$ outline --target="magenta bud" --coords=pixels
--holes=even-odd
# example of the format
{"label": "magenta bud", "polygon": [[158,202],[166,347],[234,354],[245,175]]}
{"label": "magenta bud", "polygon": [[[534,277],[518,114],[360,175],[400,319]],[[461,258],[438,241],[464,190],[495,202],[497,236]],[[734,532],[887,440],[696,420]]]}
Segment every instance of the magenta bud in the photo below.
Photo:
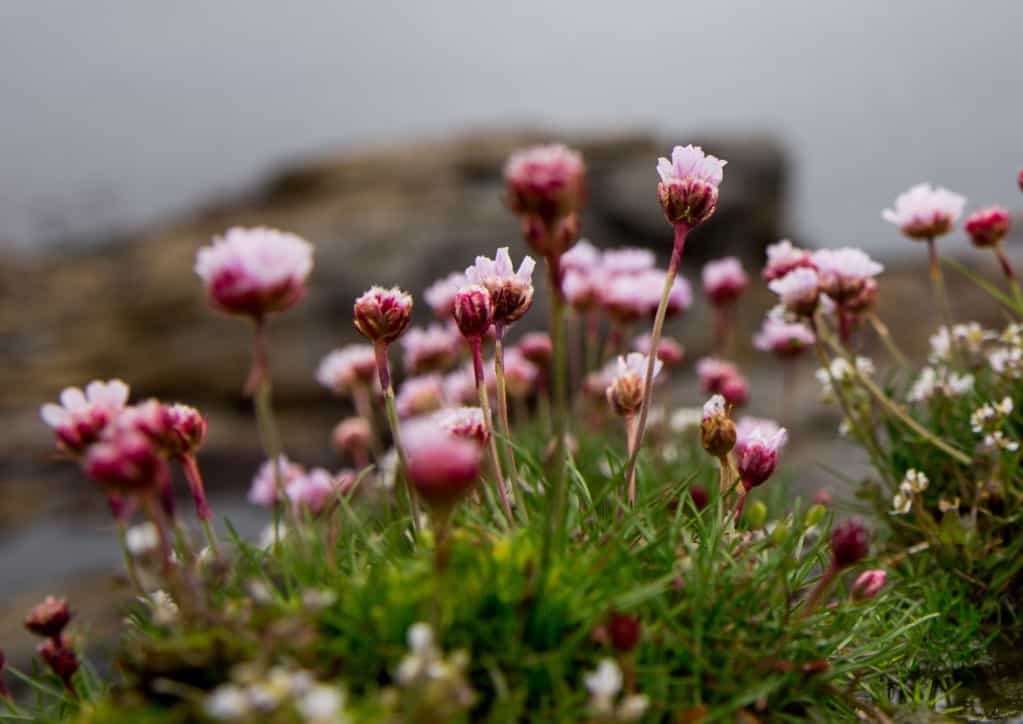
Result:
{"label": "magenta bud", "polygon": [[166,459],[148,437],[133,429],[127,427],[114,430],[100,442],[91,446],[83,462],[83,469],[88,476],[110,490],[126,495],[148,492],[162,485],[169,475]]}
{"label": "magenta bud", "polygon": [[608,618],[606,626],[611,642],[615,649],[622,653],[627,653],[633,650],[639,643],[641,636],[641,623],[638,617],[620,613],[612,613]]}
{"label": "magenta bud", "polygon": [[62,682],[69,691],[73,691],[72,678],[79,668],[79,664],[76,654],[65,637],[61,636],[57,638],[48,638],[37,646],[37,652],[43,661]]}
{"label": "magenta bud", "polygon": [[697,510],[701,511],[706,507],[709,502],[709,497],[706,489],[700,485],[693,485],[689,490],[690,497],[692,498],[693,503]]}
{"label": "magenta bud", "polygon": [[482,339],[493,323],[494,307],[490,293],[483,287],[479,285],[471,285],[462,289],[455,295],[454,312],[455,321],[462,335],[467,339]]}
{"label": "magenta bud", "polygon": [[838,568],[845,568],[855,564],[867,556],[869,552],[869,534],[863,522],[856,518],[851,518],[835,526],[831,534],[831,546],[834,565]]}
{"label": "magenta bud", "polygon": [[428,505],[441,510],[449,509],[466,495],[477,482],[480,470],[481,454],[479,445],[464,438],[460,438],[439,429],[432,423],[410,426],[404,440],[408,459],[409,477],[418,494]]}
{"label": "magenta bud", "polygon": [[862,572],[855,580],[851,590],[853,598],[857,600],[866,600],[874,598],[884,586],[886,582],[886,571],[879,569],[873,569]]}
{"label": "magenta bud", "polygon": [[354,305],[354,322],[357,329],[372,342],[380,344],[390,344],[399,338],[408,326],[411,319],[413,300],[411,296],[397,287],[386,289],[379,286],[373,286],[358,298]]}
{"label": "magenta bud", "polygon": [[734,375],[723,380],[720,386],[720,393],[732,407],[740,407],[746,404],[748,400],[749,394],[748,384],[742,375]]}
{"label": "magenta bud", "polygon": [[580,208],[585,197],[585,167],[581,154],[562,145],[547,145],[533,147],[515,152],[510,157],[505,167],[506,197],[509,208],[517,214],[538,216],[548,227],[554,221]]}
{"label": "magenta bud", "polygon": [[974,245],[981,248],[997,246],[1008,232],[1010,225],[1010,215],[1008,210],[999,206],[991,206],[975,212],[968,217],[964,224],[964,228]]}
{"label": "magenta bud", "polygon": [[54,638],[60,635],[70,620],[72,615],[66,600],[56,598],[52,596],[47,596],[44,601],[36,605],[25,618],[24,625],[30,632],[39,636]]}

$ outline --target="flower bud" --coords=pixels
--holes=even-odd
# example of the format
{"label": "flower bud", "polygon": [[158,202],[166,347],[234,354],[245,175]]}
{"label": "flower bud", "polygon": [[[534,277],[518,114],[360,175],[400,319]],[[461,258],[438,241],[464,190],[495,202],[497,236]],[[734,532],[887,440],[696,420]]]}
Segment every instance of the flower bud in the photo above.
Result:
{"label": "flower bud", "polygon": [[581,208],[585,192],[585,167],[581,154],[562,145],[546,145],[533,147],[513,153],[504,168],[507,204],[513,212],[526,216],[536,216],[547,225]]}
{"label": "flower bud", "polygon": [[770,537],[772,544],[780,546],[788,539],[789,529],[787,525],[783,523],[778,523],[772,531]]}
{"label": "flower bud", "polygon": [[552,355],[552,342],[549,334],[542,332],[533,332],[525,335],[521,338],[517,346],[520,351],[525,358],[534,364],[542,368],[547,367],[550,363]]}
{"label": "flower bud", "polygon": [[736,442],[737,433],[735,424],[729,417],[724,397],[718,394],[711,397],[704,405],[701,426],[701,444],[706,451],[715,457],[722,458],[732,450]]}
{"label": "flower bud", "polygon": [[752,529],[759,529],[766,523],[768,512],[766,504],[758,500],[747,507],[744,516],[748,525]]}
{"label": "flower bud", "polygon": [[707,220],[715,211],[718,199],[718,188],[723,178],[723,167],[726,162],[704,153],[702,148],[690,145],[685,147],[677,146],[673,148],[671,159],[663,158],[658,159],[657,170],[661,180],[658,186],[658,198],[665,216],[669,223],[676,225],[683,224],[691,228]]}
{"label": "flower bud", "polygon": [[996,246],[1007,235],[1010,225],[1010,215],[1007,209],[999,206],[991,206],[973,213],[965,221],[964,228],[974,245],[981,248]]}
{"label": "flower bud", "polygon": [[408,462],[409,478],[420,498],[432,507],[441,511],[448,510],[469,492],[478,480],[481,461],[480,445],[463,438],[456,437],[439,428],[431,421],[409,427],[404,436]]}
{"label": "flower bud", "polygon": [[805,523],[806,527],[811,527],[820,523],[823,519],[827,509],[821,503],[816,503],[807,510],[805,517]]}
{"label": "flower bud", "polygon": [[745,272],[740,261],[735,257],[729,257],[707,263],[702,270],[702,278],[704,290],[712,304],[716,306],[724,306],[734,303],[742,294],[748,285],[748,277]]}
{"label": "flower bud", "polygon": [[758,421],[751,418],[743,418],[737,428],[737,441],[735,447],[737,468],[744,485],[747,490],[762,484],[772,476],[777,464],[778,454],[787,441],[787,431],[771,421]]}
{"label": "flower bud", "polygon": [[473,284],[484,287],[490,294],[494,306],[493,317],[495,323],[508,324],[521,318],[531,305],[534,293],[532,278],[535,262],[531,257],[525,257],[520,265],[519,270],[515,272],[507,247],[501,247],[493,260],[478,255],[473,266],[466,269],[465,276]]}
{"label": "flower bud", "polygon": [[771,281],[768,285],[769,289],[779,296],[781,304],[790,312],[799,317],[812,317],[817,308],[820,292],[820,282],[818,273],[815,269],[803,266],[794,268],[786,274]]}
{"label": "flower bud", "polygon": [[896,198],[893,209],[885,209],[882,213],[883,219],[898,226],[904,235],[910,239],[919,240],[933,239],[950,231],[961,214],[966,202],[965,198],[944,188],[935,188],[926,182],[914,186]]}
{"label": "flower bud", "polygon": [[91,478],[116,492],[127,495],[147,492],[154,489],[167,479],[169,473],[166,460],[148,437],[131,428],[123,427],[112,432],[90,448],[83,462],[84,471]]}
{"label": "flower bud", "polygon": [[641,635],[641,623],[639,617],[620,613],[611,613],[605,625],[612,644],[620,653],[627,653],[631,651],[638,645]]}
{"label": "flower bud", "polygon": [[721,384],[720,389],[720,393],[731,407],[741,407],[745,405],[749,397],[749,391],[748,384],[745,378],[740,375],[735,375],[725,379]]}
{"label": "flower bud", "polygon": [[43,661],[64,684],[67,689],[72,689],[72,678],[80,666],[76,655],[66,637],[62,636],[58,638],[48,638],[37,647],[37,652]]}
{"label": "flower bud", "polygon": [[71,612],[65,599],[58,599],[52,596],[47,596],[45,600],[33,608],[25,618],[24,625],[30,632],[39,636],[54,638],[60,636],[71,618]]}
{"label": "flower bud", "polygon": [[863,522],[855,518],[851,518],[835,526],[831,535],[831,546],[834,565],[839,568],[851,566],[863,559],[869,552],[869,534]]}
{"label": "flower bud", "polygon": [[454,315],[456,323],[462,335],[467,339],[481,339],[491,327],[494,317],[494,306],[490,294],[484,287],[477,285],[471,285],[459,291],[455,296]]}
{"label": "flower bud", "polygon": [[373,343],[389,344],[398,339],[406,329],[410,321],[413,305],[412,296],[397,287],[386,289],[379,286],[373,286],[357,299],[354,305],[354,322],[357,329]]}
{"label": "flower bud", "polygon": [[372,437],[370,423],[361,417],[350,417],[338,423],[332,433],[331,439],[335,449],[344,454],[354,457],[359,457],[365,454],[369,447]]}
{"label": "flower bud", "polygon": [[[628,417],[638,412],[642,404],[646,372],[649,362],[649,357],[639,353],[631,353],[624,357],[619,357],[617,363],[617,370],[606,390],[606,396],[609,403],[617,415]],[[653,374],[655,378],[659,373],[662,366],[661,362],[655,360]]]}
{"label": "flower bud", "polygon": [[872,569],[863,572],[856,578],[852,586],[851,592],[854,599],[862,601],[874,598],[884,586],[886,582],[886,572],[881,569]]}

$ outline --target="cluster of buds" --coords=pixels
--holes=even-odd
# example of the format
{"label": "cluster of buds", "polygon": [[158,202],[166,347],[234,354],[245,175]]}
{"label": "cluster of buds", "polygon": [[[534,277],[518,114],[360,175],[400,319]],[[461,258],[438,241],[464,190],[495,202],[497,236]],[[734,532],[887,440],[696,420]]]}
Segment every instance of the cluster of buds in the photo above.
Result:
{"label": "cluster of buds", "polygon": [[577,240],[580,227],[579,213],[585,199],[585,167],[581,154],[562,145],[545,145],[514,152],[507,161],[504,171],[506,187],[506,201],[510,209],[522,219],[523,236],[536,252],[546,258],[555,260],[567,251]]}
{"label": "cluster of buds", "polygon": [[899,490],[893,497],[892,514],[905,514],[911,511],[914,501],[929,486],[929,480],[924,473],[915,469],[908,469],[905,474],[899,486]]}
{"label": "cluster of buds", "polygon": [[72,616],[66,600],[48,596],[45,600],[33,608],[25,618],[24,625],[28,631],[45,639],[37,648],[38,654],[51,671],[58,677],[71,695],[77,696],[73,685],[73,678],[79,667],[79,663],[69,638],[64,632]]}
{"label": "cluster of buds", "polygon": [[657,169],[660,179],[657,190],[658,198],[667,221],[674,226],[683,226],[690,229],[709,219],[716,209],[720,185],[723,179],[723,168],[727,162],[707,154],[698,146],[674,146],[670,159],[658,158]]}
{"label": "cluster of buds", "polygon": [[710,395],[721,395],[730,406],[739,407],[747,403],[749,390],[748,383],[735,364],[729,361],[713,357],[706,357],[697,362],[696,369],[702,389]]}

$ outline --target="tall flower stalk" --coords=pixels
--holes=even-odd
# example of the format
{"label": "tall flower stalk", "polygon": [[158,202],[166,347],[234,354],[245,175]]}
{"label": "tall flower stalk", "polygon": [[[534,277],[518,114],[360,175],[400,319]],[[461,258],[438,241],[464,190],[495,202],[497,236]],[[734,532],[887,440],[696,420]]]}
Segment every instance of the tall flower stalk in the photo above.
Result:
{"label": "tall flower stalk", "polygon": [[[692,229],[709,219],[716,209],[719,186],[723,178],[723,168],[726,162],[703,152],[702,148],[691,146],[673,148],[671,160],[661,157],[656,167],[661,180],[658,186],[658,197],[667,220],[674,227],[674,241],[661,298],[656,313],[650,339],[650,350],[656,350],[660,344],[670,293],[681,262],[687,236]],[[642,401],[635,436],[635,449],[629,458],[625,478],[632,483],[648,417],[654,373],[655,353],[648,360]]]}

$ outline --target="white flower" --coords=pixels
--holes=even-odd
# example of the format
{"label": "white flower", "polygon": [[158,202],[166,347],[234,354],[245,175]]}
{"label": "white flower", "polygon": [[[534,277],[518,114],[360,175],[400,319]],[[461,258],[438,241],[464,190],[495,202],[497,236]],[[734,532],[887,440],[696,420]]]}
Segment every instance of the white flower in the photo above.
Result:
{"label": "white flower", "polygon": [[143,557],[157,550],[159,543],[159,535],[157,527],[150,521],[129,527],[125,533],[125,543],[130,554],[135,557]]}
{"label": "white flower", "polygon": [[153,621],[159,625],[165,626],[173,624],[177,622],[179,618],[179,609],[170,594],[163,590],[157,590],[150,594],[148,598],[143,600],[150,609]]}
{"label": "white flower", "polygon": [[591,708],[597,712],[611,712],[614,700],[620,691],[623,683],[623,674],[615,659],[605,658],[599,662],[597,669],[584,675],[584,683],[591,696]]}
{"label": "white flower", "polygon": [[297,701],[297,708],[299,712],[309,724],[339,724],[348,720],[343,711],[345,698],[342,692],[336,687],[324,684],[316,684]]}
{"label": "white flower", "polygon": [[214,689],[206,698],[203,705],[205,712],[214,719],[231,720],[239,720],[248,714],[250,710],[248,699],[244,691],[238,686],[231,684],[225,684]]}
{"label": "white flower", "polygon": [[915,469],[908,469],[905,474],[902,483],[907,489],[913,493],[919,493],[926,489],[929,484],[929,480],[924,473]]}
{"label": "white flower", "polygon": [[649,708],[650,702],[649,697],[644,694],[636,694],[624,697],[619,706],[617,714],[620,721],[627,722],[636,721],[643,717]]}
{"label": "white flower", "polygon": [[922,369],[919,376],[910,389],[908,396],[909,402],[921,402],[930,399],[934,394],[937,383],[937,374],[934,368],[928,366]]}
{"label": "white flower", "polygon": [[893,498],[891,514],[905,514],[910,512],[912,507],[912,497],[899,492]]}

